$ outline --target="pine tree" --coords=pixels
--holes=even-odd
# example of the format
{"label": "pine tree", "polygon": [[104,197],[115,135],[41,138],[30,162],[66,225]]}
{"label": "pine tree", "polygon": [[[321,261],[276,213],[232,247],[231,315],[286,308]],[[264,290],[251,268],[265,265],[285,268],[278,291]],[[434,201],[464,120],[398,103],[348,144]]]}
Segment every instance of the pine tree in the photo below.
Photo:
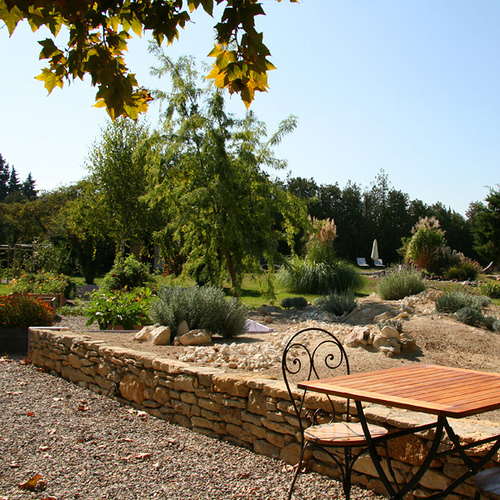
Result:
{"label": "pine tree", "polygon": [[10,174],[9,173],[9,166],[0,153],[0,202],[3,201],[8,194],[8,182]]}
{"label": "pine tree", "polygon": [[21,191],[22,185],[19,180],[17,173],[14,167],[12,167],[8,183],[8,194],[12,194],[16,192],[20,192]]}
{"label": "pine tree", "polygon": [[36,182],[34,181],[30,172],[28,176],[24,182],[23,182],[21,190],[22,194],[27,198],[25,199],[31,200],[35,199],[37,196],[38,191],[35,188],[35,186]]}

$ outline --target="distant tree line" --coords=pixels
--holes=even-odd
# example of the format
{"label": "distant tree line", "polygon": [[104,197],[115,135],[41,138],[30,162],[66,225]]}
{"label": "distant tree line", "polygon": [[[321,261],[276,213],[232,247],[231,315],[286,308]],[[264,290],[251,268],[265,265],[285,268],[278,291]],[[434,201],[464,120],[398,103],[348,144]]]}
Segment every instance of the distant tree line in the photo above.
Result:
{"label": "distant tree line", "polygon": [[447,242],[450,247],[474,259],[481,259],[474,247],[473,221],[465,217],[439,202],[429,206],[419,200],[410,200],[409,195],[392,187],[386,173],[382,169],[368,188],[349,181],[343,189],[337,183],[318,185],[315,180],[298,177],[289,177],[283,186],[292,193],[307,202],[309,215],[318,219],[334,218],[337,228],[337,237],[335,244],[337,256],[353,262],[358,257],[369,258],[374,238],[377,239],[380,257],[387,263],[393,263],[402,260],[399,251],[402,247],[402,239],[410,237],[412,229],[421,218],[434,217],[439,220],[441,227],[445,233]]}
{"label": "distant tree line", "polygon": [[11,168],[0,153],[0,202],[9,203],[19,202],[25,200],[33,200],[37,195],[37,191],[35,188],[35,183],[30,172],[24,182],[20,182],[18,175],[13,165]]}

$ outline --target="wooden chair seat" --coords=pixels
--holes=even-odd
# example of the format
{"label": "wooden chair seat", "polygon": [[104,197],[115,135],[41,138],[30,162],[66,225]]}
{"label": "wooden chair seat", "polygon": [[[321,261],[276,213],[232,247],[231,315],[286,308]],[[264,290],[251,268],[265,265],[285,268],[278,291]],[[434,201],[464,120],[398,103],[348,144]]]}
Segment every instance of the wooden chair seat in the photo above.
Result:
{"label": "wooden chair seat", "polygon": [[[366,440],[360,423],[346,422],[335,422],[333,423],[312,426],[304,430],[304,438],[313,443],[325,446],[366,446]],[[379,426],[371,425],[369,426],[371,437],[376,438],[386,435],[389,432],[384,428]]]}
{"label": "wooden chair seat", "polygon": [[495,500],[500,500],[500,467],[494,467],[492,468],[486,469],[478,473],[474,477],[474,483],[478,491],[484,496],[490,499]]}

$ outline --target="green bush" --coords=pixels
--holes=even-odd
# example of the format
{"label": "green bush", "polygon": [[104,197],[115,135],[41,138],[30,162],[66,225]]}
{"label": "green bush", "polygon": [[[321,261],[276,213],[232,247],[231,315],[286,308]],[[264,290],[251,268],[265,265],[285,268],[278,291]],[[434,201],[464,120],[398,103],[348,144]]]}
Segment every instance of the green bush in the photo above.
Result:
{"label": "green bush", "polygon": [[94,291],[91,295],[91,299],[85,313],[88,317],[87,326],[97,321],[101,330],[105,330],[116,325],[120,325],[127,330],[133,329],[134,325],[143,325],[149,322],[148,314],[152,293],[150,289],[146,288],[139,288],[129,291],[122,290],[111,292],[99,289]]}
{"label": "green bush", "polygon": [[109,291],[127,289],[132,289],[154,285],[154,277],[150,275],[147,265],[140,263],[132,253],[126,259],[118,258],[115,262],[111,270],[104,277],[101,289]]}
{"label": "green bush", "polygon": [[73,303],[67,303],[57,309],[57,316],[86,316],[87,312],[88,302],[80,299],[75,299]]}
{"label": "green bush", "polygon": [[500,281],[492,280],[486,280],[488,281],[478,283],[478,289],[481,294],[488,297],[492,299],[500,299]]}
{"label": "green bush", "polygon": [[248,309],[235,298],[226,298],[222,289],[213,286],[195,287],[190,288],[168,287],[160,290],[158,299],[154,301],[151,310],[151,316],[155,321],[169,326],[173,332],[184,319],[192,329],[199,328],[207,329],[214,333],[218,333],[224,337],[232,337],[242,332],[245,326]]}
{"label": "green bush", "polygon": [[27,295],[17,293],[8,295],[0,295],[0,328],[13,328],[35,326],[52,326],[54,315],[52,308],[38,298]]}
{"label": "green bush", "polygon": [[76,288],[75,283],[67,276],[63,274],[58,274],[50,272],[40,272],[38,273],[25,273],[12,281],[13,287],[15,293],[53,294],[63,294],[68,298],[70,297]]}
{"label": "green bush", "polygon": [[354,292],[361,289],[364,284],[363,276],[351,265],[341,261],[333,263],[317,263],[305,260],[296,257],[289,262],[287,266],[282,267],[278,275],[278,281],[280,285],[289,291],[295,293],[319,294],[340,293],[350,291]]}
{"label": "green bush", "polygon": [[459,263],[452,266],[445,270],[444,274],[445,278],[451,280],[456,279],[461,281],[470,280],[476,280],[481,270],[481,266],[475,261],[469,258],[463,257]]}
{"label": "green bush", "polygon": [[291,308],[302,309],[306,308],[308,304],[307,300],[303,297],[288,297],[283,299],[280,303],[280,307],[287,309]]}
{"label": "green bush", "polygon": [[348,314],[356,308],[356,300],[352,292],[346,292],[338,294],[330,294],[322,297],[318,297],[314,302],[314,305],[320,309],[336,316],[341,316],[345,313]]}
{"label": "green bush", "polygon": [[472,295],[461,292],[451,292],[443,295],[436,300],[436,310],[441,312],[454,313],[465,307],[473,308],[479,311],[491,304],[491,299],[485,297]]}
{"label": "green bush", "polygon": [[382,278],[380,280],[377,286],[377,294],[384,300],[397,300],[408,296],[417,294],[425,290],[426,286],[418,272],[410,268],[403,268],[399,269],[395,268],[388,271],[386,275]]}
{"label": "green bush", "polygon": [[485,323],[484,322],[485,318],[481,311],[473,307],[463,307],[454,313],[454,317],[458,320],[468,325],[473,326],[479,326]]}
{"label": "green bush", "polygon": [[231,338],[243,332],[248,314],[248,308],[234,297],[226,298],[222,289],[214,286],[194,286],[189,288],[175,287],[165,287],[160,289],[157,297],[152,302],[149,314],[153,322],[168,326],[174,334],[180,323],[185,320],[191,329],[206,329],[225,338]]}
{"label": "green bush", "polygon": [[400,333],[402,333],[403,329],[403,323],[399,320],[392,319],[388,319],[378,322],[377,324],[380,330],[382,330],[385,326],[389,326],[395,329]]}

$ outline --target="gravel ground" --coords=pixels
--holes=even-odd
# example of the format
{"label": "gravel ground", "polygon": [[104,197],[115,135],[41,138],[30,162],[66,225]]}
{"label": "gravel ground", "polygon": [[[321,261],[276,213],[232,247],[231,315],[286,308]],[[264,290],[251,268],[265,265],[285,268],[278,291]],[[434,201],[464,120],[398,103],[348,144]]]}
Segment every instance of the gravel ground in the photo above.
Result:
{"label": "gravel ground", "polygon": [[[121,404],[43,372],[19,358],[0,357],[0,500],[33,499],[49,500],[152,499],[285,499],[292,475],[292,468],[282,462],[261,456],[242,448],[192,432]],[[311,473],[302,475],[296,488],[294,498],[320,499],[344,497],[339,482]],[[352,498],[372,500],[379,498],[370,492],[354,488]]]}

